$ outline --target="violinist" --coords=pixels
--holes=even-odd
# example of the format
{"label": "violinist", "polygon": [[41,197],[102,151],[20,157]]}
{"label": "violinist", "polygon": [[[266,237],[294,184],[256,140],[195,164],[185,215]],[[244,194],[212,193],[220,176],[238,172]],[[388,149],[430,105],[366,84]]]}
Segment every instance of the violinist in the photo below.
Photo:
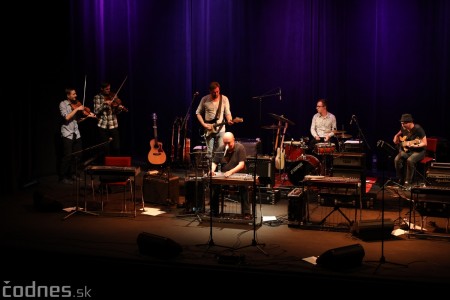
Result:
{"label": "violinist", "polygon": [[104,142],[111,141],[106,143],[103,152],[100,156],[101,160],[105,155],[120,155],[120,140],[119,127],[117,115],[123,111],[126,111],[117,95],[111,92],[111,83],[105,82],[101,84],[100,92],[94,96],[93,102],[94,104],[94,112],[97,116],[98,120],[98,129],[100,142]]}
{"label": "violinist", "polygon": [[76,175],[75,172],[75,160],[80,158],[80,154],[73,157],[72,153],[78,152],[82,150],[82,143],[80,131],[78,126],[78,122],[83,119],[89,117],[96,117],[91,111],[87,112],[88,109],[77,100],[76,90],[73,88],[66,88],[66,99],[61,101],[59,105],[60,113],[62,117],[61,131],[62,143],[62,156],[58,173],[60,183],[71,184]]}

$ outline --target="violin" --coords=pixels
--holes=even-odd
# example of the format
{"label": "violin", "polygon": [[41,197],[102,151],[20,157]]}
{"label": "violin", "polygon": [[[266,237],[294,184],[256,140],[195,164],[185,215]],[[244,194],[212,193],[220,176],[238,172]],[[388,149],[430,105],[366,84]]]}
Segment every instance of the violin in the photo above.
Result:
{"label": "violin", "polygon": [[[76,114],[81,113],[83,117],[78,121],[80,122],[84,120],[88,117],[95,117],[95,116],[88,107],[84,107],[83,111],[76,112],[78,113]],[[82,106],[82,103],[80,101],[76,100],[76,101],[70,103],[72,110],[76,110],[78,107]]]}
{"label": "violin", "polygon": [[128,109],[122,105],[122,101],[118,98],[116,93],[111,92],[111,93],[105,96],[105,100],[110,101],[111,101],[111,108],[117,112],[122,112],[120,111],[128,112]]}

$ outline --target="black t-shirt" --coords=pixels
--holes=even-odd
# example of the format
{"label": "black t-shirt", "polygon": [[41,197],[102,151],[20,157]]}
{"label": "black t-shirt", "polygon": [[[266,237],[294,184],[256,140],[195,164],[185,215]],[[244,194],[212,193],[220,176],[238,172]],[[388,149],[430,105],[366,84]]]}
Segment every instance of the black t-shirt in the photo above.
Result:
{"label": "black t-shirt", "polygon": [[[409,131],[405,129],[401,128],[402,133],[402,137],[401,139],[403,142],[406,141],[422,140],[426,135],[424,130],[419,124],[415,124],[413,128]],[[425,150],[425,148],[424,147],[420,147],[418,148],[408,148],[408,150],[410,150],[414,152],[419,152]]]}
{"label": "black t-shirt", "polygon": [[[222,146],[217,149],[217,152],[214,157],[214,161],[217,165],[221,164],[221,172],[225,172],[232,169],[238,165],[240,161],[246,161],[246,151],[244,146],[240,142],[235,142],[235,146],[233,152],[227,151],[224,157],[225,145]],[[246,170],[241,170],[242,173]]]}

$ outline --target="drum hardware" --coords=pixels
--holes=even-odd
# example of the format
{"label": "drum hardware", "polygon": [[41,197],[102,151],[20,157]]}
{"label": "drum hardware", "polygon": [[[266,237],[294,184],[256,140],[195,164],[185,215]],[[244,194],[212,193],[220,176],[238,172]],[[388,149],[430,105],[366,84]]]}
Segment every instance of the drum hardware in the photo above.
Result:
{"label": "drum hardware", "polygon": [[335,135],[338,134],[343,134],[347,131],[341,130],[334,130],[332,131]]}
{"label": "drum hardware", "polygon": [[275,124],[271,124],[273,125],[268,125],[260,127],[263,129],[276,130],[282,127],[283,126],[279,126]]}
{"label": "drum hardware", "polygon": [[286,118],[282,115],[281,116],[271,113],[268,114],[270,115],[277,120],[283,122],[285,122],[291,125],[295,125],[295,123]]}
{"label": "drum hardware", "polygon": [[328,175],[330,167],[329,169],[328,165],[330,161],[329,156],[336,152],[336,147],[335,143],[325,142],[327,143],[316,143],[314,147],[315,147],[314,151],[317,155],[321,156],[321,166],[320,175]]}
{"label": "drum hardware", "polygon": [[341,133],[343,134],[335,134],[335,137],[339,139],[345,139],[352,138],[352,135],[348,134]]}

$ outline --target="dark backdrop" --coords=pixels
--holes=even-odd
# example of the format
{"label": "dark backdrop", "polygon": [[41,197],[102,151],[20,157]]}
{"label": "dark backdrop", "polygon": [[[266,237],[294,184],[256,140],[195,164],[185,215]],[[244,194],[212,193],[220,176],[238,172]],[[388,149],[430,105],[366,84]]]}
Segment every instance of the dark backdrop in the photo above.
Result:
{"label": "dark backdrop", "polygon": [[[10,51],[4,60],[14,65],[9,77],[16,93],[13,103],[15,114],[8,114],[7,153],[12,159],[7,162],[5,190],[14,191],[41,176],[55,174],[58,159],[59,125],[58,103],[63,99],[65,86],[75,86],[79,99],[92,109],[92,100],[102,81],[110,81],[114,91],[126,80],[118,95],[130,112],[120,115],[123,153],[145,161],[154,132],[152,114],[157,114],[157,133],[166,153],[170,153],[173,124],[177,117],[189,117],[187,134],[193,147],[201,141],[194,112],[202,95],[208,94],[209,81],[220,81],[223,93],[230,98],[233,117],[243,117],[244,122],[230,128],[238,138],[262,138],[264,152],[270,154],[273,137],[271,131],[259,127],[277,122],[268,113],[283,115],[296,124],[288,128],[287,139],[309,137],[309,128],[318,97],[329,99],[329,111],[336,115],[339,128],[356,137],[360,131],[367,142],[369,152],[376,152],[377,140],[390,141],[400,127],[399,120],[402,113],[411,113],[428,135],[440,137],[442,146],[450,136],[448,113],[449,104],[450,2],[443,0],[356,0],[352,1],[310,0],[188,0],[184,1],[174,0],[77,0],[53,4],[35,3],[16,8],[14,22],[3,26]],[[96,144],[95,123],[90,120],[82,124],[85,148]],[[449,161],[448,148],[438,157],[439,161]],[[352,115],[357,117],[359,127],[349,122]],[[195,91],[200,91],[200,96],[193,100]],[[276,95],[281,90],[282,98]]]}

